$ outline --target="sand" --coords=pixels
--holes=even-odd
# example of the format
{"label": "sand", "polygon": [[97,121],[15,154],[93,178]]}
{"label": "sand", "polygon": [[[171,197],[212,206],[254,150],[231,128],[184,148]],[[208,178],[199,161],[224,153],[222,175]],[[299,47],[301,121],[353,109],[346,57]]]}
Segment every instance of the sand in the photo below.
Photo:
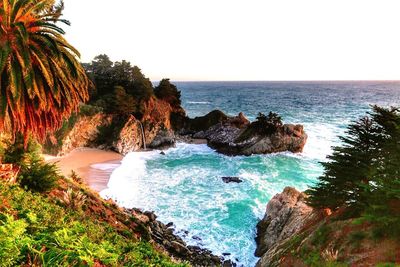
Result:
{"label": "sand", "polygon": [[80,176],[89,187],[99,192],[107,187],[108,180],[113,170],[120,165],[123,156],[115,152],[89,148],[79,148],[74,150],[64,157],[54,157],[44,154],[46,161],[56,163],[59,167],[63,175],[70,176],[72,169]]}

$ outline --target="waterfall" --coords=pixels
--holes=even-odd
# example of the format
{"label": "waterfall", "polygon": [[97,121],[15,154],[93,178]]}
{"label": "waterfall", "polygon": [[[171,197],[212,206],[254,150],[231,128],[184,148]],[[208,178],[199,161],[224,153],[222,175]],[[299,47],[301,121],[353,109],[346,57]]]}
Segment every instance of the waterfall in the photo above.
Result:
{"label": "waterfall", "polygon": [[143,144],[143,149],[146,150],[145,136],[143,126],[141,122],[139,121],[138,121],[140,125],[141,129],[142,138]]}

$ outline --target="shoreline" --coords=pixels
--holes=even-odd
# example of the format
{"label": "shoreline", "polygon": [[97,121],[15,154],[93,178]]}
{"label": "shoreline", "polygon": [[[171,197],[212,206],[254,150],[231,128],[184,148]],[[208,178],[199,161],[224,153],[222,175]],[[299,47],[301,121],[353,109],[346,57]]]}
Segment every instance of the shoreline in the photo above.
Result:
{"label": "shoreline", "polygon": [[[97,192],[99,192],[106,189],[111,175],[114,170],[121,165],[121,162],[124,156],[114,151],[95,148],[80,147],[73,150],[67,154],[59,157],[46,154],[42,155],[47,163],[55,163],[59,168],[62,175],[69,177],[74,170],[82,179],[84,183]],[[183,138],[181,137],[176,141],[189,144],[207,144],[207,140],[205,139]],[[169,148],[161,149],[161,151],[169,149]],[[142,151],[134,151],[137,152],[144,152]]]}
{"label": "shoreline", "polygon": [[61,157],[57,157],[46,155],[44,155],[46,162],[54,163],[59,167],[62,174],[67,177],[71,174],[72,170],[76,172],[82,179],[85,184],[86,184],[92,189],[99,192],[106,188],[112,171],[120,165],[123,158],[123,155],[113,151],[108,151],[99,149],[82,147],[83,148],[77,148],[66,155]]}

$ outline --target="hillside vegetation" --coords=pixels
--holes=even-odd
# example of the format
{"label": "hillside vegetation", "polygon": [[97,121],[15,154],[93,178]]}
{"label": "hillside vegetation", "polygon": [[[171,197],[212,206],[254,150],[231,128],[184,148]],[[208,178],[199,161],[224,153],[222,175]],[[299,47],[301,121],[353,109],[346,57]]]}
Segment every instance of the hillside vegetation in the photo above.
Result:
{"label": "hillside vegetation", "polygon": [[187,266],[187,264],[174,263],[161,249],[157,250],[155,245],[151,243],[148,231],[139,220],[110,201],[104,201],[95,193],[80,183],[80,179],[74,174],[67,178],[61,176],[54,165],[44,163],[42,159],[38,158],[37,147],[31,141],[26,152],[22,144],[6,148],[2,158],[7,162],[18,161],[22,167],[16,184],[10,184],[0,178],[0,266]]}

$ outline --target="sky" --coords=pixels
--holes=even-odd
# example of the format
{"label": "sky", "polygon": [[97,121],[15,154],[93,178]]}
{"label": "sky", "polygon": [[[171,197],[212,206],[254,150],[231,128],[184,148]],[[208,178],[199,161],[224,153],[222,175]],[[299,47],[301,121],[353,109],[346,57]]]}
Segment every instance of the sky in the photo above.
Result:
{"label": "sky", "polygon": [[98,54],[108,54],[113,61],[127,60],[141,68],[145,75],[154,80],[169,78],[176,81],[235,80],[400,80],[400,0],[217,0],[64,0],[65,6],[64,17],[72,22],[71,27],[65,27],[67,40],[81,52],[81,60],[88,63]]}

